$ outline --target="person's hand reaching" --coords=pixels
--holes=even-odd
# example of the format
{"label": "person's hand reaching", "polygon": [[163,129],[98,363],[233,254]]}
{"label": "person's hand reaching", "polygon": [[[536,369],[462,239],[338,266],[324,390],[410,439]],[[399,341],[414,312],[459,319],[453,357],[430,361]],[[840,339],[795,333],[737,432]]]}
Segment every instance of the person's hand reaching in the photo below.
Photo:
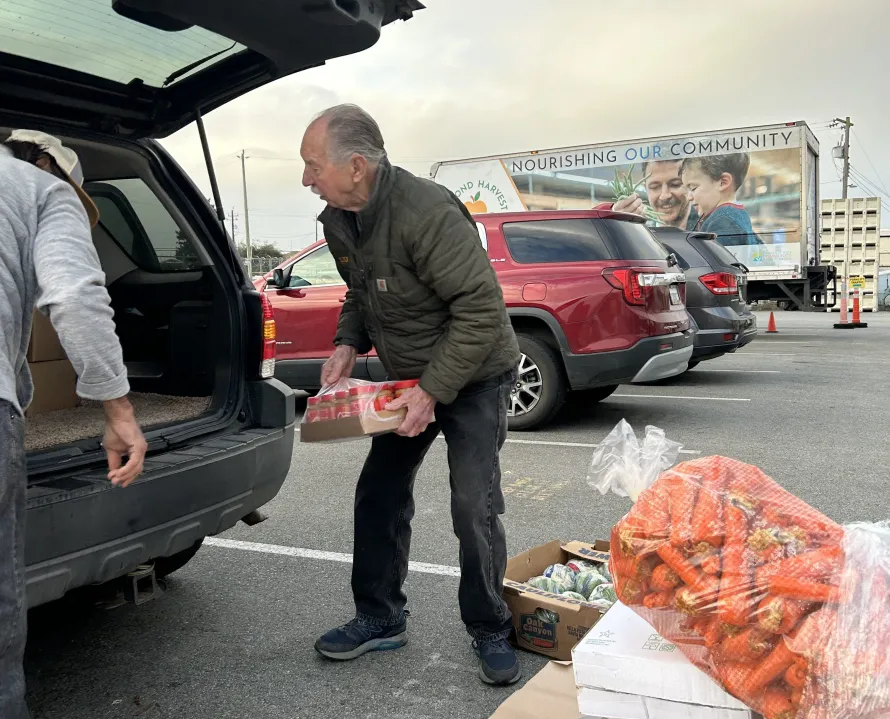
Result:
{"label": "person's hand reaching", "polygon": [[356,361],[357,353],[354,347],[346,345],[339,345],[323,366],[321,376],[321,381],[324,386],[330,386],[335,384],[342,379],[348,379],[351,375]]}
{"label": "person's hand reaching", "polygon": [[[133,408],[126,397],[104,402],[106,425],[103,446],[107,454],[109,471],[108,478],[114,485],[126,487],[130,484],[142,473],[147,447],[143,434],[136,420]],[[127,457],[126,465],[123,462],[123,457]]]}
{"label": "person's hand reaching", "polygon": [[644,204],[642,199],[639,194],[635,193],[613,204],[612,210],[616,212],[622,212],[644,216]]}

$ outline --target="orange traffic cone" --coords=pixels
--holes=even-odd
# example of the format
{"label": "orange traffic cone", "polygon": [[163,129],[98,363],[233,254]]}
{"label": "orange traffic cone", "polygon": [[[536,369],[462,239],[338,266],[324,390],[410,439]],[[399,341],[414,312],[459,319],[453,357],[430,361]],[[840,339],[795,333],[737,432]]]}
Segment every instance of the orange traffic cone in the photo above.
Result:
{"label": "orange traffic cone", "polygon": [[854,328],[867,328],[869,323],[862,322],[860,315],[860,300],[859,289],[854,290],[853,309],[853,317],[852,324]]}
{"label": "orange traffic cone", "polygon": [[833,325],[835,329],[852,329],[855,327],[852,323],[848,321],[848,305],[847,288],[844,287],[840,302],[840,322]]}
{"label": "orange traffic cone", "polygon": [[771,311],[768,323],[767,333],[778,333],[775,320],[774,313],[775,312]]}

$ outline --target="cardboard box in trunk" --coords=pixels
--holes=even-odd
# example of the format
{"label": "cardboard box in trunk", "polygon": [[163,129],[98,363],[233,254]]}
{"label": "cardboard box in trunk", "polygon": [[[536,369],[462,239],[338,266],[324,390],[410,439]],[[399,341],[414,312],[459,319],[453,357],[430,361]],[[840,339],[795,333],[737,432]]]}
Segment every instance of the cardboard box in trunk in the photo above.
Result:
{"label": "cardboard box in trunk", "polygon": [[66,359],[66,355],[58,336],[49,319],[35,309],[32,319],[32,326],[29,345],[27,352],[27,362],[36,363],[48,362]]}
{"label": "cardboard box in trunk", "polygon": [[68,360],[59,360],[28,363],[34,386],[34,394],[32,402],[26,411],[26,418],[49,412],[75,407],[77,403],[76,390],[77,379],[75,370]]}
{"label": "cardboard box in trunk", "polygon": [[396,430],[406,414],[406,409],[393,412],[381,412],[376,416],[369,415],[345,417],[332,420],[302,423],[300,429],[300,442],[321,442],[374,436]]}
{"label": "cardboard box in trunk", "polygon": [[[600,539],[593,544],[578,542],[563,543],[555,539],[550,543],[538,546],[512,558],[508,562],[504,584],[504,598],[512,613],[517,646],[559,660],[570,660],[572,649],[602,617],[603,612],[594,605],[578,600],[565,599],[556,594],[548,593],[525,584],[527,580],[540,575],[549,565],[558,563],[563,564],[575,558],[585,559],[595,562],[608,562],[610,544]],[[544,621],[535,614],[539,608],[557,614],[557,622]]]}

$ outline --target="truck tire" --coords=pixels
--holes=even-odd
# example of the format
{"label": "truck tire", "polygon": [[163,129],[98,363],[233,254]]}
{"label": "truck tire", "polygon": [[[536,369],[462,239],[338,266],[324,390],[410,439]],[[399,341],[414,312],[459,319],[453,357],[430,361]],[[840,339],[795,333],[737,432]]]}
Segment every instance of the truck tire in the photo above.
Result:
{"label": "truck tire", "polygon": [[190,547],[170,556],[155,558],[154,563],[155,575],[159,578],[163,578],[185,566],[196,554],[202,545],[204,539],[201,538]]}
{"label": "truck tire", "polygon": [[556,352],[538,338],[528,334],[516,333],[521,355],[517,382],[512,391],[508,407],[508,429],[513,430],[527,430],[542,427],[551,421],[563,406],[566,398],[566,383],[559,358]]}

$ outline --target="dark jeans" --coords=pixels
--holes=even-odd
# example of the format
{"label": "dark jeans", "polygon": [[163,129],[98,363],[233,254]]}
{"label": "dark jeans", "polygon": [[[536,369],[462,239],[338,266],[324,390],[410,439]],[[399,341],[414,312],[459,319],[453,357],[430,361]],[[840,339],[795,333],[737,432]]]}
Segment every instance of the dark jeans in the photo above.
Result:
{"label": "dark jeans", "polygon": [[400,623],[407,600],[402,588],[407,575],[411,533],[410,522],[414,515],[413,485],[417,473],[426,453],[441,430],[446,440],[450,473],[452,522],[460,547],[460,569],[459,604],[463,620],[471,636],[479,640],[505,637],[510,633],[511,615],[501,596],[507,557],[505,532],[499,516],[505,511],[498,454],[507,434],[507,405],[514,374],[510,373],[466,387],[451,405],[436,405],[436,421],[421,435],[410,439],[391,433],[374,438],[356,489],[352,585],[358,616],[381,626]]}
{"label": "dark jeans", "polygon": [[26,640],[25,558],[24,553],[26,494],[26,477],[24,442],[24,421],[8,402],[0,400],[0,718],[5,719],[28,719],[29,713],[25,703],[25,683],[22,663]]}

